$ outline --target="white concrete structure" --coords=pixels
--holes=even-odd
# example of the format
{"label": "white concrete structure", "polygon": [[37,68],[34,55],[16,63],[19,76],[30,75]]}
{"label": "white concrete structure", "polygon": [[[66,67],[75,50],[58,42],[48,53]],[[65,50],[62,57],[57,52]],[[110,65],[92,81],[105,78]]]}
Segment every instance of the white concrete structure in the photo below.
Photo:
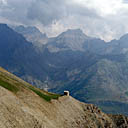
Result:
{"label": "white concrete structure", "polygon": [[69,91],[64,91],[64,95],[69,96]]}

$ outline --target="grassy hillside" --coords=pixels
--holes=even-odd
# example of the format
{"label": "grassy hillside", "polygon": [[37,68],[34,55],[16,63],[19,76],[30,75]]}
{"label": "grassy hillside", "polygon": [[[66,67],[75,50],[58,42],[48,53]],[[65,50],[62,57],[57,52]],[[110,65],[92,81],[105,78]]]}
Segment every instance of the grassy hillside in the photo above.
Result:
{"label": "grassy hillside", "polygon": [[57,98],[61,96],[59,94],[55,94],[47,92],[43,90],[37,88],[24,81],[12,74],[8,72],[2,68],[0,66],[0,86],[5,87],[3,88],[7,89],[15,94],[18,94],[18,92],[23,91],[25,89],[32,91],[42,98],[47,101],[51,101],[51,99],[59,99]]}

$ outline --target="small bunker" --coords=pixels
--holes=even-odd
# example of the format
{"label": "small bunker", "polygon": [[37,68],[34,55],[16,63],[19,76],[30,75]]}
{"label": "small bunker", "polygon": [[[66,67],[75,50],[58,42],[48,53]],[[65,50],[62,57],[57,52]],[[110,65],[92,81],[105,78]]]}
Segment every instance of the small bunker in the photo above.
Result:
{"label": "small bunker", "polygon": [[67,96],[69,96],[69,91],[64,91],[64,95]]}

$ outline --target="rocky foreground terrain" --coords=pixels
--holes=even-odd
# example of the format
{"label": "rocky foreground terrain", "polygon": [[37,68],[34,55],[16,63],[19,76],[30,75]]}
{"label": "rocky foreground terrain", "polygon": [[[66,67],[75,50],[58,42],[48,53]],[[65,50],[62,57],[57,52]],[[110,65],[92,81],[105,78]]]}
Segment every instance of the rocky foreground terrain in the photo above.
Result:
{"label": "rocky foreground terrain", "polygon": [[27,83],[15,76],[5,70],[1,68],[0,69],[0,128],[127,128],[128,126],[128,117],[126,117],[122,115],[108,115],[104,113],[97,107],[91,104],[87,104],[80,102],[76,100],[70,96],[63,96],[46,92],[42,90],[36,88]]}

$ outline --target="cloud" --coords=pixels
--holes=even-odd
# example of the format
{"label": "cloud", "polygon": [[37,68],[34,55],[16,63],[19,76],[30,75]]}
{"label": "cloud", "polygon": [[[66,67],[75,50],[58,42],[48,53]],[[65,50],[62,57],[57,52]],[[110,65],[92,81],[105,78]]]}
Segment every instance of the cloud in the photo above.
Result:
{"label": "cloud", "polygon": [[[13,23],[14,22],[26,24],[30,22],[27,17],[27,9],[30,5],[31,2],[33,2],[33,0],[29,0],[25,1],[21,0],[0,0],[0,2],[3,4],[0,4],[1,5],[0,8],[0,18],[1,16],[3,20],[4,19],[8,20]],[[1,18],[0,20],[1,22]]]}
{"label": "cloud", "polygon": [[26,1],[20,0],[0,0],[0,22],[3,22],[11,24],[16,24],[33,25],[37,26],[41,31],[45,32],[50,36],[55,36],[69,28],[81,28],[87,35],[92,36],[99,37],[105,40],[110,40],[114,38],[118,38],[122,35],[128,32],[127,22],[125,21],[128,21],[128,5],[127,0],[69,0],[24,0]]}
{"label": "cloud", "polygon": [[[58,0],[51,1],[49,0],[39,0],[32,2],[30,8],[29,6],[27,16],[29,20],[35,21],[40,28],[43,28],[47,34],[51,36],[55,36],[69,28],[83,28],[83,26],[87,26],[90,23],[89,19],[90,20],[92,21],[97,19],[97,20],[101,18],[97,13],[96,9],[86,7],[80,4],[73,1],[64,0],[66,1]],[[87,25],[85,25],[86,23]]]}
{"label": "cloud", "polygon": [[97,15],[93,9],[89,9],[77,4],[72,2],[73,3],[70,3],[66,0],[65,1],[61,0],[56,0],[52,1],[48,0],[38,0],[34,2],[33,2],[28,10],[28,14],[27,15],[30,20],[37,20],[41,22],[42,24],[47,25],[51,24],[61,19],[63,20],[64,19],[71,16],[79,16],[79,15],[83,16],[96,17],[97,17]]}
{"label": "cloud", "polygon": [[37,20],[41,22],[41,23],[45,25],[49,25],[49,24],[53,23],[53,22],[63,18],[66,14],[65,13],[66,11],[65,2],[63,2],[60,0],[56,0],[52,1],[48,0],[38,0],[34,2],[33,2],[29,8],[28,11],[27,15],[30,20]]}
{"label": "cloud", "polygon": [[123,0],[123,3],[127,4],[128,2],[128,0]]}

